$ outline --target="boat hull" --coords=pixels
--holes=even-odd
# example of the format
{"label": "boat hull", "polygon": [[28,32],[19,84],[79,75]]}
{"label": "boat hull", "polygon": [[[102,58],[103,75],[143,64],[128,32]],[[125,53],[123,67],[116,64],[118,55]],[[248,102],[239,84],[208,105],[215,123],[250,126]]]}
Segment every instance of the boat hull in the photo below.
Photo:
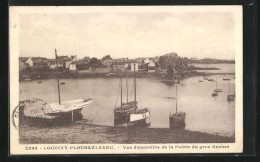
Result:
{"label": "boat hull", "polygon": [[138,111],[132,114],[130,114],[130,118],[128,123],[127,124],[128,127],[146,127],[150,126],[151,122],[150,120],[151,116],[151,112],[146,108],[138,110],[136,110]]}
{"label": "boat hull", "polygon": [[185,121],[186,115],[185,113],[176,113],[178,114],[173,114],[169,116],[169,128],[174,129],[185,129],[186,125]]}
{"label": "boat hull", "polygon": [[224,90],[220,89],[215,89],[214,92],[222,92]]}
{"label": "boat hull", "polygon": [[234,101],[235,97],[235,95],[227,95],[227,101]]}

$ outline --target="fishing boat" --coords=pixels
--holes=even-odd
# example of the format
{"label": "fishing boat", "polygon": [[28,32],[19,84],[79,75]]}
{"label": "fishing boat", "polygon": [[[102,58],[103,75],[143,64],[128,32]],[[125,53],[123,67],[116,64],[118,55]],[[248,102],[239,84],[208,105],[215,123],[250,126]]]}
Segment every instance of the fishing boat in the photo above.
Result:
{"label": "fishing boat", "polygon": [[[46,113],[46,115],[53,116],[55,117],[55,120],[62,121],[66,122],[75,121],[81,120],[83,116],[82,117],[81,111],[84,107],[92,102],[92,99],[88,98],[89,99],[78,99],[61,102],[60,91],[60,84],[59,77],[57,77],[58,93],[58,97],[59,101],[60,102],[56,103],[49,104],[51,108],[51,111]],[[56,63],[56,67],[58,70],[57,57],[57,51],[55,48]],[[65,82],[61,82],[64,84],[65,84]]]}
{"label": "fishing boat", "polygon": [[120,83],[120,88],[121,96],[120,94],[121,103],[120,107],[115,107],[114,112],[114,124],[115,126],[125,124],[130,121],[130,113],[132,113],[135,109],[136,101],[128,101],[128,79],[126,74],[126,84],[127,98],[127,102],[125,103],[123,103],[122,98],[123,98],[122,87],[122,74],[121,72]]}
{"label": "fishing boat", "polygon": [[218,96],[218,93],[217,92],[213,92],[212,95],[212,97],[214,97]]}
{"label": "fishing boat", "polygon": [[216,81],[216,89],[214,89],[214,92],[222,92],[222,89],[218,89],[217,86],[217,78]]}
{"label": "fishing boat", "polygon": [[216,80],[212,79],[208,79],[208,81],[213,81],[214,82]]}
{"label": "fishing boat", "polygon": [[184,129],[186,125],[185,121],[186,115],[186,113],[184,112],[178,112],[178,110],[177,105],[178,107],[177,101],[178,97],[177,96],[177,84],[176,87],[176,109],[175,113],[172,114],[172,112],[170,112],[169,119],[169,128],[176,129]]}
{"label": "fishing boat", "polygon": [[151,120],[150,122],[151,112],[148,108],[140,108],[137,106],[136,97],[136,76],[135,72],[136,67],[134,65],[134,97],[135,99],[134,104],[135,102],[134,106],[135,108],[134,113],[133,111],[130,115],[129,123],[128,121],[127,126],[150,126]]}
{"label": "fishing boat", "polygon": [[227,101],[234,101],[235,97],[235,94],[230,94],[230,81],[229,84],[229,92],[227,96]]}
{"label": "fishing boat", "polygon": [[231,79],[229,78],[223,78],[224,81],[229,81]]}
{"label": "fishing boat", "polygon": [[135,65],[134,68],[134,92],[135,96],[134,97],[134,101],[128,102],[128,83],[127,78],[126,76],[127,90],[127,103],[123,103],[122,100],[122,76],[120,80],[121,98],[121,106],[114,109],[114,124],[115,126],[125,124],[127,124],[128,127],[135,126],[149,126],[150,124],[150,119],[151,113],[149,109],[147,108],[138,108],[136,98],[136,84]]}

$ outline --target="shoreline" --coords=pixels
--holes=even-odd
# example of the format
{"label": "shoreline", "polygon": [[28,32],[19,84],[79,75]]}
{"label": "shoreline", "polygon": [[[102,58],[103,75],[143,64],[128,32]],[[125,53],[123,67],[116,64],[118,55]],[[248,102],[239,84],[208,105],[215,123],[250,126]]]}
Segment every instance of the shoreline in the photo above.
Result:
{"label": "shoreline", "polygon": [[53,144],[57,143],[62,144],[85,144],[89,143],[94,144],[144,144],[167,143],[235,143],[235,137],[230,137],[199,132],[198,131],[180,130],[175,130],[167,128],[140,128],[116,127],[100,125],[89,124],[85,121],[78,121],[65,126],[57,126],[49,129],[45,128],[31,127],[27,125],[21,126],[19,130],[19,144]]}
{"label": "shoreline", "polygon": [[[59,76],[60,79],[70,79],[89,78],[102,78],[106,79],[113,78],[119,78],[121,77],[121,73],[115,73],[111,75],[107,76],[108,73],[100,72],[81,73],[69,72],[65,73],[60,73]],[[165,73],[159,72],[150,72],[152,73],[144,72],[137,72],[136,75],[137,78],[151,78],[164,79],[165,77]],[[185,72],[185,76],[187,76],[179,79],[183,79],[195,76],[201,76],[220,75],[233,75],[236,73],[218,73],[200,72],[195,71],[186,73]],[[57,74],[55,73],[43,73],[42,72],[41,77],[35,77],[38,73],[36,74],[31,74],[32,76],[31,80],[38,80],[38,81],[42,80],[53,79],[57,79]],[[123,73],[122,76],[123,78],[127,74],[127,77],[132,78],[134,77],[134,73],[132,72],[127,72],[127,73]],[[19,82],[28,82],[28,81],[21,79],[19,79]]]}

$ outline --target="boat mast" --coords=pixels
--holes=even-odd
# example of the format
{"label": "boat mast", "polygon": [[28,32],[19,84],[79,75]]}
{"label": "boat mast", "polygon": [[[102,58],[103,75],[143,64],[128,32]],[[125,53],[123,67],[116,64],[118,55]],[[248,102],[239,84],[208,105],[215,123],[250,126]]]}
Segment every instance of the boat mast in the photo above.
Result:
{"label": "boat mast", "polygon": [[230,93],[230,80],[229,82],[229,95]]}
{"label": "boat mast", "polygon": [[121,93],[121,108],[122,106],[122,71],[121,73],[120,81]]}
{"label": "boat mast", "polygon": [[217,88],[217,77],[216,79],[216,90]]}
{"label": "boat mast", "polygon": [[136,69],[135,68],[136,64],[134,62],[134,89],[135,103],[135,110],[137,106],[136,105],[136,80],[135,71]]}
{"label": "boat mast", "polygon": [[[60,92],[60,86],[59,81],[59,77],[57,74],[57,79],[58,89],[58,93],[59,103],[61,106]],[[57,73],[58,75],[58,69],[57,56],[57,51],[55,47],[55,54],[56,60],[55,58],[56,62],[56,67]]]}
{"label": "boat mast", "polygon": [[127,95],[127,104],[128,102],[128,81],[127,74],[125,72],[126,78],[126,83]]}
{"label": "boat mast", "polygon": [[176,85],[176,115],[177,113],[177,83]]}

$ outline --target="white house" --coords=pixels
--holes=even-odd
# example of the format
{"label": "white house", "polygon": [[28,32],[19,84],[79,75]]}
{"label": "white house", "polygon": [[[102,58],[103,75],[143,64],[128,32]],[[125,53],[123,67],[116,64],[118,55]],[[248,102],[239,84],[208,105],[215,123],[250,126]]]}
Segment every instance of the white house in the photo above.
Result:
{"label": "white house", "polygon": [[154,62],[153,61],[150,61],[149,65],[148,63],[148,72],[155,72],[156,70],[156,66]]}
{"label": "white house", "polygon": [[26,62],[27,63],[28,63],[30,67],[33,67],[33,63],[32,58],[28,58]]}
{"label": "white house", "polygon": [[73,63],[69,64],[69,70],[73,71],[77,70],[76,63]]}
{"label": "white house", "polygon": [[134,67],[135,67],[135,71],[138,71],[138,63],[131,63],[131,71],[134,71]]}
{"label": "white house", "polygon": [[150,62],[149,58],[147,58],[144,60],[144,64],[149,64]]}

